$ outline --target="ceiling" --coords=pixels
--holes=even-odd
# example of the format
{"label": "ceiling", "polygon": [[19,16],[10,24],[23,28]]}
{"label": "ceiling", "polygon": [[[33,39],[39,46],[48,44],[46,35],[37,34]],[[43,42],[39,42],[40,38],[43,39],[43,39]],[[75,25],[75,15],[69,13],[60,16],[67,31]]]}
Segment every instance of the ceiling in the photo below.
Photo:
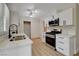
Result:
{"label": "ceiling", "polygon": [[53,10],[61,10],[71,7],[75,6],[74,5],[74,3],[7,3],[8,7],[9,7],[10,11],[14,11],[19,13],[21,16],[25,16],[25,14],[23,13],[25,13],[27,9],[35,9],[39,11],[39,16],[38,17],[42,16],[46,17],[52,14]]}

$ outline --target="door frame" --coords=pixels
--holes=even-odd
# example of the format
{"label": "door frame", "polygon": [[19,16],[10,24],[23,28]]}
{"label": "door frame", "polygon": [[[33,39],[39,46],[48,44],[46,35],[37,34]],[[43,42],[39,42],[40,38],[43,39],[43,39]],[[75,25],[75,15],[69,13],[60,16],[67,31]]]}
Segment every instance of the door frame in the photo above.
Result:
{"label": "door frame", "polygon": [[[23,26],[25,22],[26,22],[30,23],[30,37],[31,39],[31,21],[23,21]],[[24,29],[24,26],[23,27]]]}

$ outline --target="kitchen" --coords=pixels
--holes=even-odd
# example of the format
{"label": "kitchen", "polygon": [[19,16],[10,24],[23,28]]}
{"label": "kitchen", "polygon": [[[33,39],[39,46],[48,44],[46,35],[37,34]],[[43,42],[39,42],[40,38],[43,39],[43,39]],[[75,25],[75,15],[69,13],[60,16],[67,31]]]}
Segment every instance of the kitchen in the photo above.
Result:
{"label": "kitchen", "polygon": [[[28,4],[27,3],[24,4],[23,3],[22,4],[20,3],[19,5],[18,3],[12,3],[12,4],[8,3],[7,4],[2,4],[0,5],[0,8],[2,8],[2,10],[0,10],[0,13],[1,15],[0,16],[4,16],[4,17],[2,17],[2,19],[0,18],[0,21],[3,21],[0,24],[1,27],[0,29],[1,29],[0,34],[1,35],[0,38],[1,39],[0,42],[5,41],[4,43],[1,43],[1,45],[0,48],[2,48],[2,46],[4,46],[8,48],[8,50],[6,48],[1,50],[1,51],[3,50],[3,52],[2,51],[0,55],[27,55],[28,56],[29,55],[29,56],[32,56],[32,52],[35,52],[36,54],[39,56],[39,54],[37,54],[38,52],[36,52],[36,49],[38,49],[40,52],[41,50],[39,50],[39,49],[41,49],[40,46],[43,46],[40,43],[39,44],[37,42],[38,39],[40,39],[41,42],[47,47],[48,44],[48,45],[53,47],[53,49],[50,48],[49,46],[48,49],[50,49],[53,50],[55,53],[59,53],[67,56],[71,56],[75,54],[78,53],[79,50],[78,45],[79,45],[78,43],[78,35],[79,33],[77,32],[78,31],[78,23],[77,22],[79,21],[77,19],[78,19],[77,13],[78,14],[78,11],[79,10],[78,7],[79,5],[78,4],[72,3],[71,4],[68,3],[68,4],[65,4],[63,3],[63,4],[60,3],[59,5],[57,2],[56,4],[51,3],[50,5],[48,2],[47,4],[43,4],[42,2],[41,4],[37,3],[36,4],[31,4],[31,3]],[[24,31],[25,29],[24,29],[25,28],[23,22],[26,22],[26,21],[30,23],[30,26],[31,28],[30,28],[30,36],[26,34],[24,34],[25,32]],[[41,55],[46,55],[45,53],[48,53],[49,51],[48,52],[45,51],[45,53],[40,53]],[[24,39],[24,40],[21,41],[20,39]],[[51,54],[49,53],[50,56],[53,52],[51,52]],[[36,39],[36,41],[32,41]],[[56,56],[56,54],[54,54],[52,56],[55,55]],[[4,19],[5,21],[1,20]],[[12,50],[10,50],[10,47]],[[3,13],[1,14],[2,11]],[[3,7],[1,7],[2,5]],[[47,6],[46,8],[45,6]],[[6,11],[4,12],[4,10]],[[12,28],[10,26],[12,26]],[[7,40],[5,40],[7,38]],[[2,40],[3,38],[4,40]],[[17,46],[19,47],[17,48]],[[40,48],[38,49],[38,47]],[[44,50],[44,48],[42,48]],[[26,49],[28,50],[26,51]],[[13,53],[12,51],[14,51]],[[36,44],[36,45],[33,44]],[[17,49],[17,50],[14,49]],[[17,7],[19,7],[17,8]],[[29,7],[31,7],[29,8]],[[3,30],[3,29],[5,29]],[[3,33],[1,34],[1,33]],[[8,38],[8,37],[10,37]],[[27,39],[25,40],[25,39]],[[40,46],[39,45],[40,44]],[[19,45],[21,45],[19,46]],[[36,45],[38,45],[36,46]],[[18,49],[18,48],[20,48]],[[32,50],[34,50],[32,51]],[[16,52],[16,51],[18,51]],[[10,52],[8,53],[8,52]],[[5,6],[5,7],[4,6]],[[55,7],[54,7],[55,6]],[[60,7],[60,8],[59,7]],[[7,9],[7,10],[6,10]],[[34,13],[34,14],[33,14]],[[3,25],[3,26],[2,26]],[[15,34],[16,33],[16,34]],[[37,43],[37,44],[36,43]],[[16,48],[15,47],[16,47]],[[22,48],[23,47],[23,48]],[[13,49],[12,48],[13,48]],[[45,48],[46,49],[46,48]],[[9,51],[10,50],[10,51]],[[26,52],[25,52],[26,51]],[[43,51],[44,52],[44,51]],[[16,53],[15,53],[16,52]],[[18,53],[17,53],[18,52]],[[35,56],[35,55],[34,56]]]}
{"label": "kitchen", "polygon": [[76,29],[75,26],[75,22],[73,22],[74,20],[74,16],[73,18],[74,10],[73,12],[74,9],[73,8],[69,8],[69,9],[64,10],[60,12],[57,14],[56,10],[55,12],[56,12],[53,17],[52,15],[50,20],[49,18],[47,22],[46,20],[44,23],[44,31],[45,29],[43,36],[44,34],[43,39],[44,40],[46,41],[43,41],[53,46],[54,48],[55,46],[55,50],[61,52],[59,53],[63,53],[65,55],[73,55],[73,53],[76,53],[74,46],[75,48],[75,42],[76,36],[75,38],[76,32],[75,34]]}

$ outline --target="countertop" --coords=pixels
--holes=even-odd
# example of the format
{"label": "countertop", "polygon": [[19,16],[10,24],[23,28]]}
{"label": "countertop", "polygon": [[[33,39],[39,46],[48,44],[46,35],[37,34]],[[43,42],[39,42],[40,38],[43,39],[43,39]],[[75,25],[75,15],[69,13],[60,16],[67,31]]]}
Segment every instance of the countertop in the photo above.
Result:
{"label": "countertop", "polygon": [[73,34],[58,34],[55,36],[66,37],[70,37],[71,38],[77,36]]}
{"label": "countertop", "polygon": [[[0,49],[4,49],[18,47],[16,46],[21,46],[26,45],[26,46],[33,43],[32,40],[27,37],[27,35],[26,35],[26,39],[15,41],[10,41],[10,39],[6,38],[2,38],[0,41]],[[24,35],[26,34],[15,34],[18,35]]]}

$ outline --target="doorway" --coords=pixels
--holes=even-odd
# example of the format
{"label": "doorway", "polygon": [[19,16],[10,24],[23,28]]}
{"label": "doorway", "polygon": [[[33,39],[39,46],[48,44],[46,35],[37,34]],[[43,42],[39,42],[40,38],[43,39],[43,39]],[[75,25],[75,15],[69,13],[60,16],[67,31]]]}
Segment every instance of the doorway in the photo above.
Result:
{"label": "doorway", "polygon": [[24,32],[30,39],[31,37],[31,22],[29,21],[24,21]]}

